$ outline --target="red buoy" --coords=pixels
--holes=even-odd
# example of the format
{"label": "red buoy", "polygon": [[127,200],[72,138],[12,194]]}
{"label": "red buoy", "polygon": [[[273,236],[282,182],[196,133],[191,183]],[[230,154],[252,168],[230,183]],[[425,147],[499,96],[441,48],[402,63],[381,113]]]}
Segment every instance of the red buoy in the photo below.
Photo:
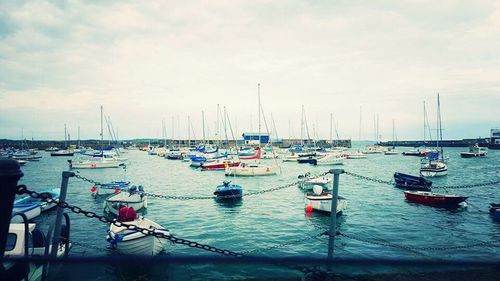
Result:
{"label": "red buoy", "polygon": [[97,189],[95,186],[92,186],[90,189],[91,192],[94,193],[98,190]]}
{"label": "red buoy", "polygon": [[115,189],[114,193],[117,194],[121,192],[120,189]]}
{"label": "red buoy", "polygon": [[308,205],[305,207],[305,211],[309,213],[313,211],[313,206],[312,205]]}

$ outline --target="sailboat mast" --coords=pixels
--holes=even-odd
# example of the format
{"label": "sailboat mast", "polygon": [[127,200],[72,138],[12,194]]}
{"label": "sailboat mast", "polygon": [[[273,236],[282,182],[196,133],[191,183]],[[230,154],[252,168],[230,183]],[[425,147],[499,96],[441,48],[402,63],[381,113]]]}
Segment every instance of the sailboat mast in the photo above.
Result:
{"label": "sailboat mast", "polygon": [[301,120],[301,144],[304,145],[304,105],[302,105]]}
{"label": "sailboat mast", "polygon": [[362,107],[360,106],[359,124],[358,140],[361,141],[362,127]]}
{"label": "sailboat mast", "polygon": [[427,120],[426,113],[426,108],[425,101],[423,101],[424,118],[423,131],[423,142],[425,147],[426,139],[426,118]]}
{"label": "sailboat mast", "polygon": [[80,148],[80,126],[78,126],[78,148]]}
{"label": "sailboat mast", "polygon": [[395,147],[395,121],[394,119],[392,120],[393,126],[393,133],[392,131],[393,135],[393,150]]}
{"label": "sailboat mast", "polygon": [[188,148],[190,147],[191,143],[191,139],[190,124],[190,116],[188,116]]}
{"label": "sailboat mast", "polygon": [[65,147],[66,149],[67,147],[67,135],[66,124],[64,124],[64,139],[65,143],[64,141]]}
{"label": "sailboat mast", "polygon": [[261,143],[261,116],[260,112],[261,110],[260,103],[261,105],[260,94],[260,83],[258,83],[258,137],[259,143],[258,145],[260,149]]}
{"label": "sailboat mast", "polygon": [[202,109],[202,125],[203,139],[203,143],[204,145],[206,141],[205,130],[205,121],[204,112]]}
{"label": "sailboat mast", "polygon": [[[442,143],[442,127],[441,120],[440,103],[440,97],[438,92],[437,96],[438,108],[437,110],[438,116],[439,139]],[[444,158],[442,145],[440,148],[442,157]]]}

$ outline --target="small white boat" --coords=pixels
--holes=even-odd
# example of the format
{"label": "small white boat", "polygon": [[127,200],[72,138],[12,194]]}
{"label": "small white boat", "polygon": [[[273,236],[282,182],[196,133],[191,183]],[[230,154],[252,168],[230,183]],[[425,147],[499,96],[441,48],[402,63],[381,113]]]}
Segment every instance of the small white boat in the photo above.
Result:
{"label": "small white boat", "polygon": [[355,152],[354,152],[347,154],[347,159],[365,159],[367,157],[366,154],[363,153],[359,151]]}
{"label": "small white boat", "polygon": [[[26,216],[28,220],[38,217],[41,213],[49,210],[55,207],[57,203],[48,203],[28,196],[23,198],[19,199],[14,202],[13,209],[12,213],[22,213]],[[59,189],[50,189],[52,190],[47,190],[40,192],[41,198],[50,198],[57,199],[59,195]],[[14,216],[11,221],[14,222],[22,222],[22,218],[19,216]]]}
{"label": "small white boat", "polygon": [[299,157],[298,153],[292,152],[289,154],[288,154],[282,158],[283,162],[297,162],[297,160]]}
{"label": "small white boat", "polygon": [[384,151],[384,155],[396,155],[400,153],[394,148],[388,148],[388,149]]}
{"label": "small white boat", "polygon": [[147,196],[144,195],[142,186],[137,187],[133,185],[129,190],[120,192],[106,199],[105,204],[105,210],[117,216],[121,207],[131,207],[138,211],[147,208]]}
{"label": "small white boat", "polygon": [[315,165],[343,165],[343,161],[347,158],[336,153],[329,153],[324,156],[315,160],[313,163]]}
{"label": "small white boat", "polygon": [[299,185],[300,188],[306,190],[313,190],[314,185],[315,186],[320,186],[323,188],[330,190],[332,189],[332,178],[327,176],[323,176],[314,178],[308,178],[308,174],[301,176],[298,177],[303,179],[303,180]]}
{"label": "small white boat", "polygon": [[[333,198],[332,194],[327,192],[323,192],[323,187],[317,186],[313,189],[314,193],[312,194],[307,194],[305,200],[306,210],[315,210],[317,211],[331,213],[332,203],[332,198]],[[336,209],[337,214],[341,214],[347,207],[347,200],[340,196],[338,196],[337,205],[337,211]]]}
{"label": "small white boat", "polygon": [[476,145],[469,147],[469,151],[467,152],[461,152],[460,155],[463,158],[483,157],[487,156],[488,151],[487,148],[479,147],[479,145],[477,143]]}
{"label": "small white boat", "polygon": [[276,168],[272,166],[262,164],[254,163],[242,163],[236,167],[228,167],[225,171],[225,175],[228,176],[262,176],[273,175],[277,174]]}
{"label": "small white boat", "polygon": [[[147,256],[145,255],[153,256],[158,254],[165,249],[168,240],[150,235],[146,235],[136,230],[130,230],[125,227],[119,227],[111,224],[106,238],[109,243],[119,252],[122,254],[131,255],[140,255]],[[140,217],[130,221],[125,221],[123,222],[129,225],[134,225],[141,228],[152,230],[156,233],[161,233],[170,237],[170,234],[168,230],[155,222],[141,217]]]}
{"label": "small white boat", "polygon": [[447,166],[443,161],[430,161],[427,163],[422,164],[421,168],[420,169],[420,175],[424,177],[434,177],[443,176],[447,175],[448,171]]}
{"label": "small white boat", "polygon": [[70,169],[90,169],[111,168],[116,168],[120,166],[121,165],[119,162],[112,158],[97,158],[93,159],[79,160],[75,162],[71,160],[68,160],[69,165]]}

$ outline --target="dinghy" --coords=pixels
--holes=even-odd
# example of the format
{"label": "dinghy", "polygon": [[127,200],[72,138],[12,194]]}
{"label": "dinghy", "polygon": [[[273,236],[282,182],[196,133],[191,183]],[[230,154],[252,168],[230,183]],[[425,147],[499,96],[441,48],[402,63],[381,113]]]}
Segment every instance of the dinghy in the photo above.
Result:
{"label": "dinghy", "polygon": [[91,187],[91,189],[90,190],[93,196],[106,195],[118,193],[128,188],[130,182],[120,181],[114,181],[112,182],[98,185]]}
{"label": "dinghy", "polygon": [[394,174],[395,186],[399,188],[402,188],[408,190],[412,190],[431,191],[432,181],[429,180],[422,177],[415,176],[396,172]]}
{"label": "dinghy", "polygon": [[421,191],[404,191],[404,194],[407,200],[410,201],[423,204],[428,205],[439,207],[456,207],[467,199],[468,197],[451,194],[441,194],[429,192]]}
{"label": "dinghy", "polygon": [[[317,211],[322,212],[331,213],[332,203],[332,199],[333,197],[331,193],[327,192],[323,192],[323,187],[319,186],[315,186],[313,189],[314,194],[307,194],[305,200],[306,211]],[[341,214],[347,207],[347,200],[339,195],[338,197],[337,204],[337,208],[336,210],[337,214]]]}
{"label": "dinghy", "polygon": [[[15,201],[13,207],[13,213],[21,213],[25,215],[28,220],[38,217],[41,213],[49,210],[55,207],[57,203],[48,203],[28,196]],[[50,198],[57,199],[59,196],[59,189],[52,189],[50,190],[46,190],[39,193],[41,198]],[[15,216],[12,220],[12,222],[21,222],[20,216]]]}
{"label": "dinghy", "polygon": [[[122,254],[129,255],[155,256],[164,250],[168,240],[150,235],[146,235],[137,230],[130,230],[124,226],[119,227],[111,223],[106,239],[116,251]],[[119,212],[119,220],[125,224],[147,229],[152,230],[156,233],[160,233],[167,236],[171,236],[168,230],[157,223],[141,216],[137,217],[134,208],[122,207]]]}
{"label": "dinghy", "polygon": [[224,181],[222,185],[218,185],[214,193],[217,197],[215,198],[219,199],[230,200],[241,199],[243,194],[241,186],[236,184],[231,184],[231,181]]}
{"label": "dinghy", "polygon": [[143,209],[147,208],[147,196],[144,195],[144,191],[142,186],[131,186],[127,191],[123,191],[116,194],[106,199],[105,210],[115,215],[118,215],[120,208],[125,207],[132,207],[136,210],[139,211]]}

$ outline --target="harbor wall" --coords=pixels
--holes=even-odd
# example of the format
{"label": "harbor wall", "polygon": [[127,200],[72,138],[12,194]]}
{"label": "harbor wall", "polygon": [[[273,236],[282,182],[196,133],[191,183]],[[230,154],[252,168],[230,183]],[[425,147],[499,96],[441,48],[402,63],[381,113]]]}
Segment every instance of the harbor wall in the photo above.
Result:
{"label": "harbor wall", "polygon": [[[467,147],[477,144],[482,147],[489,147],[494,149],[497,147],[492,146],[490,138],[477,138],[475,139],[449,140],[439,141],[439,144],[444,147]],[[397,141],[393,142],[393,141],[382,142],[378,143],[383,146],[393,146],[393,143],[395,146],[410,147],[419,147],[423,146],[430,147],[436,146],[436,141],[431,141],[415,140],[410,141]]]}

